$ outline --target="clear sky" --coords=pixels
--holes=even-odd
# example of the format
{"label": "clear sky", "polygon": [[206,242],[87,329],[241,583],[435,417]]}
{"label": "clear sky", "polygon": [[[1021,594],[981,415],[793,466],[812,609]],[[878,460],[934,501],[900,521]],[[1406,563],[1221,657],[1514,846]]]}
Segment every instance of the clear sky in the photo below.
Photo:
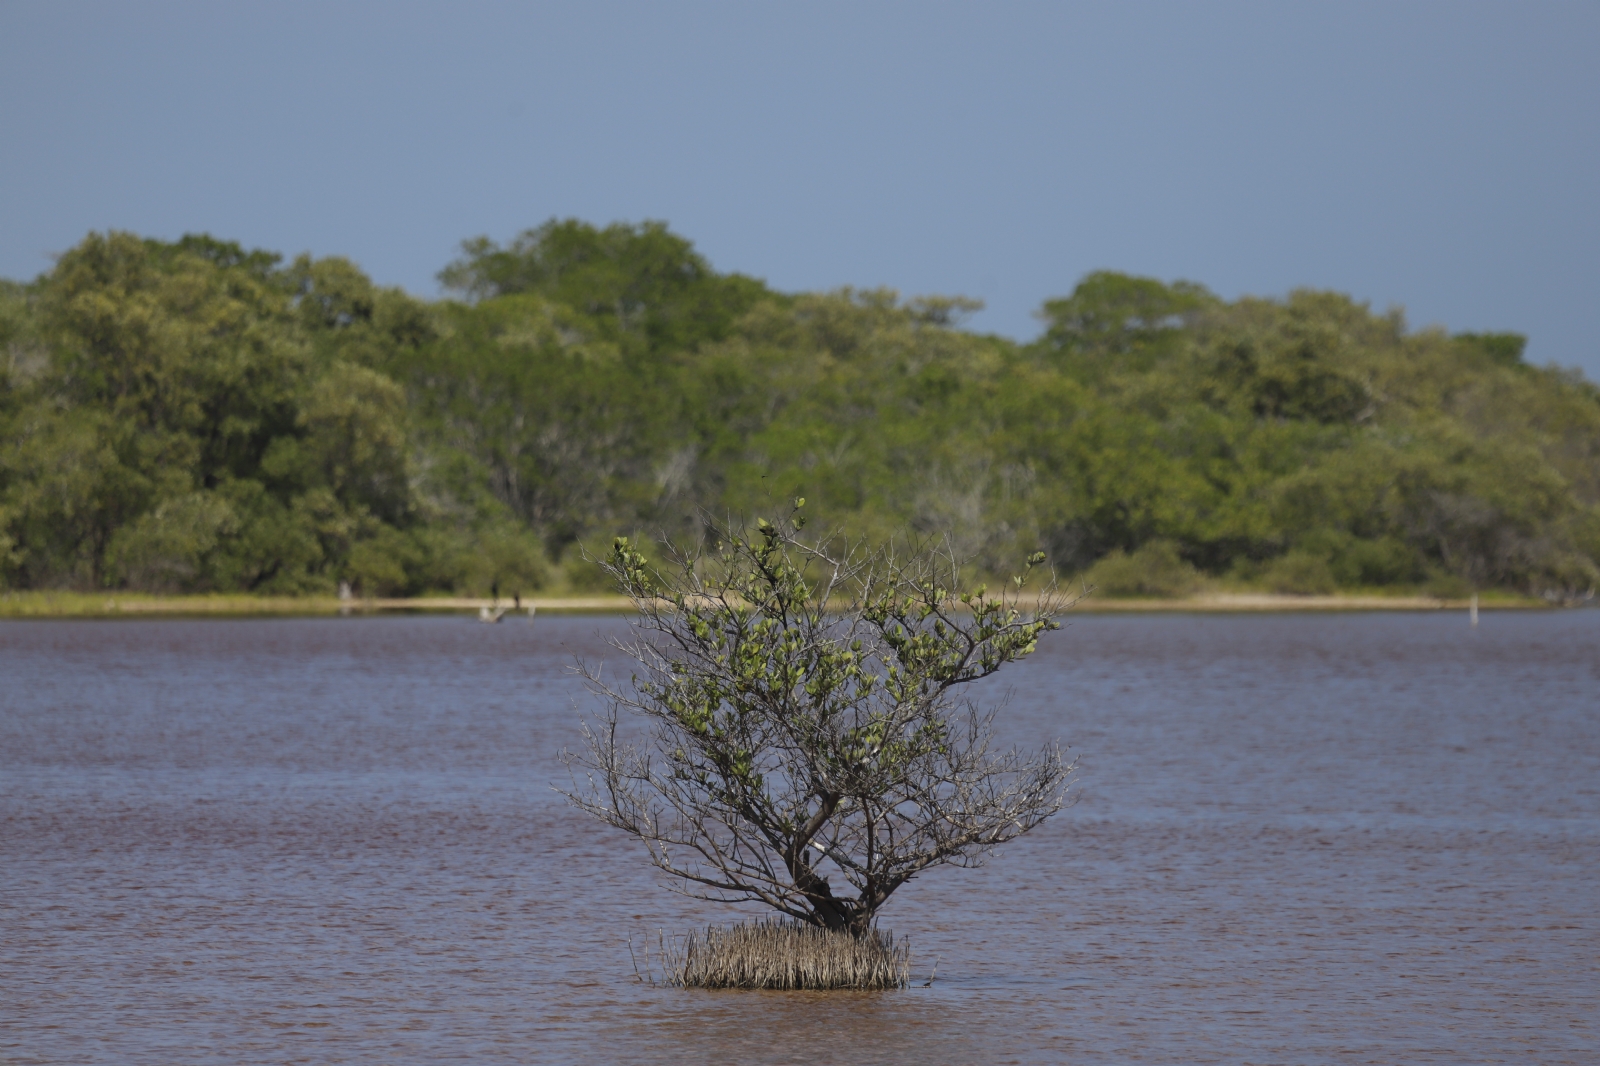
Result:
{"label": "clear sky", "polygon": [[1038,333],[1034,309],[1096,268],[1201,282],[1227,298],[1307,286],[1345,291],[1380,308],[1404,306],[1412,325],[1528,333],[1531,360],[1580,367],[1600,381],[1600,3],[1020,3],[481,3],[0,0],[0,276],[31,278],[90,230],[117,228],[169,239],[196,230],[279,251],[349,255],[379,281],[429,296],[461,239],[483,233],[502,240],[556,215],[597,221],[665,219],[721,268],[753,274],[784,290],[887,285],[910,294],[963,293],[988,302],[972,325],[1026,339]]}

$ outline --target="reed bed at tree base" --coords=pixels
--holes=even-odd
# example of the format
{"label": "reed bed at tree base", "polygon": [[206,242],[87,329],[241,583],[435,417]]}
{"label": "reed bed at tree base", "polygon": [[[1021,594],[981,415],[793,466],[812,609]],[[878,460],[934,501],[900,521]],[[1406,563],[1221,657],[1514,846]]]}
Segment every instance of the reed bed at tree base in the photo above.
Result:
{"label": "reed bed at tree base", "polygon": [[844,990],[885,990],[907,988],[910,978],[910,943],[895,943],[893,934],[871,930],[862,937],[788,921],[756,922],[709,928],[661,944],[666,984],[686,988],[805,991]]}

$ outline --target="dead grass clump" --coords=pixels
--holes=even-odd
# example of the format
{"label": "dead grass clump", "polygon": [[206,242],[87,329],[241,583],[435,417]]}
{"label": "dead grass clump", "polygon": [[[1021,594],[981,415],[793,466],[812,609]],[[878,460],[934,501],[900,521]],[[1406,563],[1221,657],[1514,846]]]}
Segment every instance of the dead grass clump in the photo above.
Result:
{"label": "dead grass clump", "polygon": [[684,988],[792,990],[880,990],[907,987],[910,973],[910,944],[895,945],[893,935],[872,930],[862,937],[803,924],[782,921],[756,922],[722,928],[709,926],[702,935],[695,932],[662,947],[666,983]]}

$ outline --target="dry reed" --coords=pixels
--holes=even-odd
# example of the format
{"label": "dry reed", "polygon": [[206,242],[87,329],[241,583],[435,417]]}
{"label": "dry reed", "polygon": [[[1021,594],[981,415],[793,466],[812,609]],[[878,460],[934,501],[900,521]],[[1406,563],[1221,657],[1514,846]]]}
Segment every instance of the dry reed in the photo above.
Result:
{"label": "dry reed", "polygon": [[895,944],[893,935],[872,930],[862,937],[787,921],[756,922],[722,928],[716,927],[661,943],[665,984],[686,988],[792,990],[879,990],[908,987],[910,975],[910,944]]}

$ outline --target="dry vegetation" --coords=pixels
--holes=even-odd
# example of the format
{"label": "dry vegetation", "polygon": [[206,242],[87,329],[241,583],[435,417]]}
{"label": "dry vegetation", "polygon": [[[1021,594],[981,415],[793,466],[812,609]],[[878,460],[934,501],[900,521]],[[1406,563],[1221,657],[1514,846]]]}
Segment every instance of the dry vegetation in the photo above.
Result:
{"label": "dry vegetation", "polygon": [[839,990],[880,990],[906,988],[910,979],[910,946],[905,942],[896,945],[892,934],[871,930],[860,937],[815,926],[779,920],[709,928],[702,934],[693,932],[680,939],[660,941],[664,984],[687,988],[808,991]]}

